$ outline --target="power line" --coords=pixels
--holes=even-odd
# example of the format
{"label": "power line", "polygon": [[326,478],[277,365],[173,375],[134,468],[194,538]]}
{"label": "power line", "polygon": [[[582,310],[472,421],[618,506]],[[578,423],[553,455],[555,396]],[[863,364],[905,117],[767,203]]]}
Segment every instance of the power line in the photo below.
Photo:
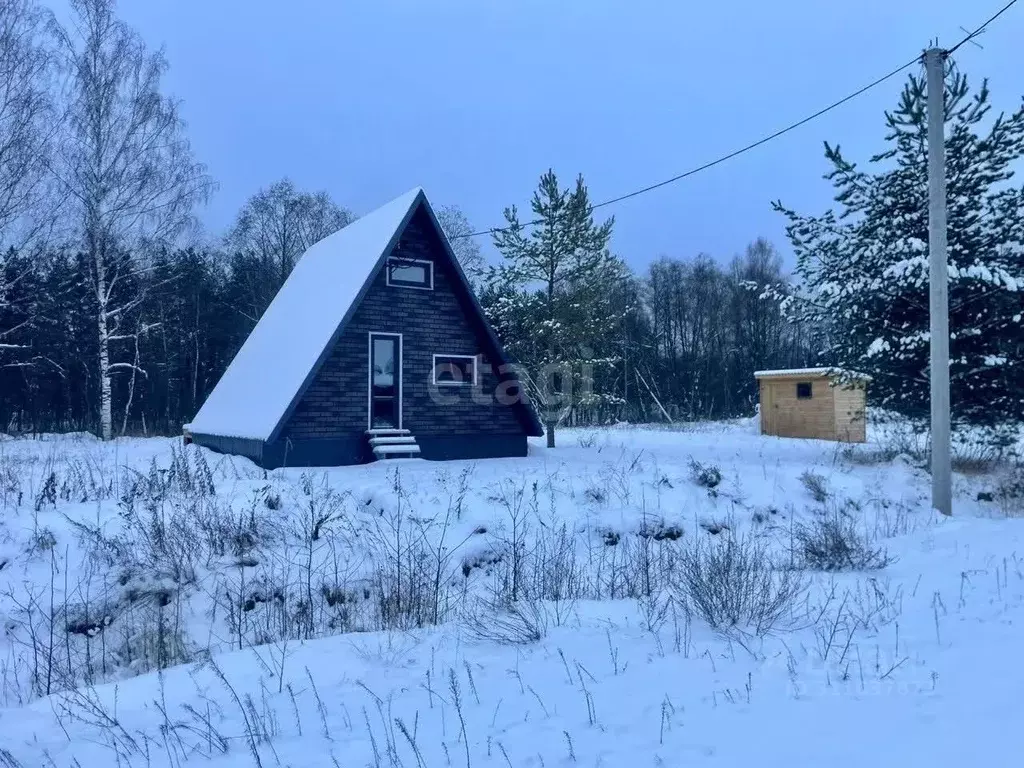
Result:
{"label": "power line", "polygon": [[702,165],[670,178],[612,199],[604,201],[593,206],[596,209],[617,203],[673,183],[715,166],[760,146],[798,128],[811,121],[842,105],[891,78],[918,62],[921,58],[919,54],[913,59],[847,96],[808,116],[754,142]]}
{"label": "power line", "polygon": [[944,51],[947,57],[952,54],[964,44],[972,40],[983,32],[988,26],[1002,15],[1018,1],[1016,0],[1011,0],[1008,3],[980,26],[964,38],[953,47]]}
{"label": "power line", "polygon": [[[706,163],[664,180],[616,197],[603,201],[592,206],[594,210],[615,204],[674,183],[720,164],[763,145],[796,129],[839,107],[883,83],[923,60],[923,54],[918,54],[912,59],[857,90],[810,115],[758,140]],[[963,45],[979,35],[1018,1],[1011,0],[1007,4],[975,30],[969,33],[953,47],[944,51],[947,57]],[[493,228],[455,236],[453,240],[494,234],[498,232],[509,231],[510,226]],[[521,226],[531,226],[542,223],[541,219],[534,219]]]}

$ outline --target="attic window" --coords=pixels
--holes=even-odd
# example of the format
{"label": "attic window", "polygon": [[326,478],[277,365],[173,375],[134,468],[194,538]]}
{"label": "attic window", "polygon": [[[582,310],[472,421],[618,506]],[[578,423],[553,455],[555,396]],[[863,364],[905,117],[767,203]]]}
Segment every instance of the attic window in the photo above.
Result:
{"label": "attic window", "polygon": [[797,399],[812,399],[812,382],[798,382],[796,386]]}
{"label": "attic window", "polygon": [[389,258],[386,265],[387,286],[419,288],[429,290],[433,288],[433,263],[428,260],[421,260],[394,258]]}
{"label": "attic window", "polygon": [[433,383],[438,386],[471,386],[477,383],[476,357],[465,355],[434,355],[433,357]]}

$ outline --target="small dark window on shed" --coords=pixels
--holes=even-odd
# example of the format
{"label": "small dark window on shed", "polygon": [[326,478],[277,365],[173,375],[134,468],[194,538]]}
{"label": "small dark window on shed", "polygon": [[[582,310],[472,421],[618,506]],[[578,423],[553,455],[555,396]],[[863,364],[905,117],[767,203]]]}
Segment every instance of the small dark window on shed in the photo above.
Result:
{"label": "small dark window on shed", "polygon": [[812,382],[798,382],[796,386],[797,390],[797,399],[812,399]]}
{"label": "small dark window on shed", "polygon": [[477,383],[476,357],[472,356],[456,355],[433,355],[433,380],[435,385],[442,386],[471,386]]}
{"label": "small dark window on shed", "polygon": [[392,286],[432,289],[433,285],[433,262],[424,260],[392,258],[387,260],[387,285]]}

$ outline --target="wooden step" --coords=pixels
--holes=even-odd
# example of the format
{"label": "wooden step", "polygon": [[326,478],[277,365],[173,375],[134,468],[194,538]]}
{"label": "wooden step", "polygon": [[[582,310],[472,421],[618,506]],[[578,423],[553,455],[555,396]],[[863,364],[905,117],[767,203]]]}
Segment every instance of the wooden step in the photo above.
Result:
{"label": "wooden step", "polygon": [[381,437],[375,436],[370,438],[369,442],[371,446],[388,445],[415,444],[416,442],[414,437],[410,435],[406,435],[402,436],[387,436]]}
{"label": "wooden step", "polygon": [[365,434],[371,437],[396,436],[408,436],[412,434],[409,429],[378,428],[365,430]]}
{"label": "wooden step", "polygon": [[374,446],[372,450],[374,454],[379,457],[391,455],[408,455],[419,454],[421,451],[420,447],[414,443],[408,443],[399,445],[382,445]]}

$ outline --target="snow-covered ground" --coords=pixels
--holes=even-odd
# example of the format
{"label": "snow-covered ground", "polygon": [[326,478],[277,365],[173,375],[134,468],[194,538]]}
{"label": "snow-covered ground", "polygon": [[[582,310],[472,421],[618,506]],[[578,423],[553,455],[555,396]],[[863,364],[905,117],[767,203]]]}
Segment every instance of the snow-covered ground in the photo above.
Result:
{"label": "snow-covered ground", "polygon": [[862,447],[763,437],[747,422],[672,429],[564,430],[554,451],[532,442],[528,459],[437,464],[410,459],[334,470],[262,472],[250,463],[157,439],[100,443],[84,435],[0,442],[0,766],[176,766],[191,763],[231,766],[722,766],[1019,765],[1024,669],[1016,660],[1024,637],[1024,525],[1019,470],[972,471],[955,477],[955,517],[943,520],[928,509],[929,478],[890,426]]}

